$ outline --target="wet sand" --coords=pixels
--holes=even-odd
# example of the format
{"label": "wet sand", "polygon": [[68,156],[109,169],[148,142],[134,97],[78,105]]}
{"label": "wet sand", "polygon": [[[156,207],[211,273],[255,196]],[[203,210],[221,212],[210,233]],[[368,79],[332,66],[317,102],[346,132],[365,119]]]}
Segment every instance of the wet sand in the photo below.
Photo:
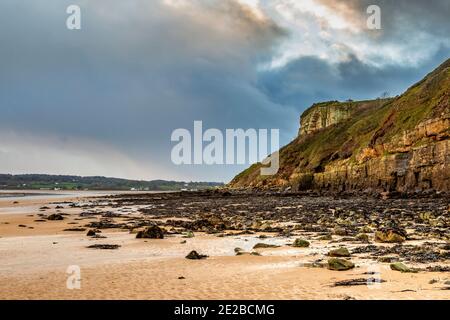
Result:
{"label": "wet sand", "polygon": [[[323,268],[314,268],[309,264],[318,260],[327,261],[326,253],[331,249],[339,248],[340,243],[309,238],[310,248],[295,248],[290,245],[296,237],[285,237],[271,233],[261,233],[220,236],[197,231],[194,238],[184,238],[182,233],[169,234],[163,239],[136,239],[136,233],[118,228],[102,229],[99,234],[106,237],[98,239],[86,236],[86,224],[99,220],[97,216],[79,216],[86,208],[60,204],[64,208],[56,209],[55,199],[50,196],[45,199],[27,199],[16,204],[7,199],[0,199],[0,299],[450,299],[450,291],[445,283],[450,277],[449,272],[433,272],[403,273],[391,270],[388,264],[375,262],[360,255],[351,255],[356,268],[346,271],[334,271]],[[128,221],[143,217],[136,209],[144,207],[138,204],[109,207],[104,205],[101,209],[123,214],[123,218],[114,218],[116,223]],[[69,275],[66,268],[73,265],[79,266],[81,271],[81,289],[68,289],[66,283]],[[342,287],[333,286],[338,281],[362,278],[368,279],[374,277],[387,282],[356,286]],[[205,260],[189,260],[184,258],[192,249],[210,256]],[[86,248],[93,244],[116,244],[121,246],[115,250],[99,250]],[[43,216],[57,212],[65,214],[63,221],[41,221]],[[234,250],[238,247],[247,252],[257,251],[261,256],[246,255],[236,256]],[[261,243],[280,245],[280,248],[253,249],[254,244]],[[78,196],[58,201],[84,203],[88,200]],[[408,266],[422,268],[433,264],[409,263]],[[355,243],[346,243],[347,248],[352,249],[363,245]],[[84,231],[62,231],[68,228],[84,228]],[[439,265],[450,266],[449,261],[442,261]],[[424,241],[417,240],[409,242],[419,244]],[[40,210],[43,205],[51,209]],[[156,221],[164,221],[159,217],[154,217]],[[268,238],[259,238],[263,234],[267,234]],[[88,210],[97,210],[93,206]]]}

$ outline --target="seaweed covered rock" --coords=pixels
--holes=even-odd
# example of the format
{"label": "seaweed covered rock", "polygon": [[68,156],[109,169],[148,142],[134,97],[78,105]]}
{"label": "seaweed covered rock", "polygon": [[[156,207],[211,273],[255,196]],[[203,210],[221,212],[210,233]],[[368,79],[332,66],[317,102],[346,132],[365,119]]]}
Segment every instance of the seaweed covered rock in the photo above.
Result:
{"label": "seaweed covered rock", "polygon": [[375,236],[375,240],[379,242],[390,243],[401,243],[405,241],[407,236],[407,232],[402,229],[398,228],[384,228],[377,231],[376,230]]}
{"label": "seaweed covered rock", "polygon": [[163,239],[164,237],[164,233],[163,231],[160,227],[156,226],[149,226],[151,227],[146,227],[144,230],[140,231],[137,233],[136,238],[140,239],[140,238],[159,239]]}
{"label": "seaweed covered rock", "polygon": [[55,221],[58,220],[62,220],[65,218],[60,214],[50,214],[47,218],[47,220],[51,220]]}
{"label": "seaweed covered rock", "polygon": [[185,258],[187,259],[194,260],[198,260],[207,258],[209,256],[200,254],[196,251],[194,250],[190,252]]}
{"label": "seaweed covered rock", "polygon": [[390,266],[391,269],[395,271],[399,271],[405,273],[413,273],[417,272],[417,271],[408,267],[402,263],[400,262],[395,262],[397,263],[392,263]]}
{"label": "seaweed covered rock", "polygon": [[298,247],[305,248],[310,246],[310,243],[307,241],[299,238],[295,240],[292,246],[294,247]]}
{"label": "seaweed covered rock", "polygon": [[328,255],[331,257],[350,257],[350,253],[347,248],[342,247],[340,248],[329,251]]}
{"label": "seaweed covered rock", "polygon": [[328,260],[328,268],[329,270],[342,271],[353,269],[355,266],[351,261],[343,259],[337,258],[333,258]]}
{"label": "seaweed covered rock", "polygon": [[258,243],[252,248],[255,249],[259,249],[272,248],[276,248],[280,246],[276,245],[275,245],[263,243]]}

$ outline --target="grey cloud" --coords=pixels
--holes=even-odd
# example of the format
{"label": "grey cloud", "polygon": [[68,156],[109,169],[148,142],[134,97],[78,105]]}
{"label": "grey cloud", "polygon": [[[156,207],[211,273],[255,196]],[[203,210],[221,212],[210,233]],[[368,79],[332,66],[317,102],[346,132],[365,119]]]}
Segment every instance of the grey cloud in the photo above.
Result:
{"label": "grey cloud", "polygon": [[[232,167],[220,171],[216,168],[185,168],[172,166],[170,160],[170,133],[177,128],[191,128],[194,120],[204,120],[205,127],[228,128],[292,128],[296,126],[288,123],[293,111],[278,108],[255,87],[257,76],[255,65],[268,54],[284,32],[271,22],[257,20],[232,1],[223,1],[220,6],[203,7],[193,12],[174,11],[158,2],[135,1],[86,1],[82,2],[82,31],[69,31],[65,29],[65,8],[73,1],[2,1],[0,17],[4,26],[0,32],[0,41],[5,44],[5,50],[0,51],[1,72],[0,77],[0,105],[2,115],[0,122],[1,128],[41,135],[53,135],[62,139],[90,139],[110,145],[149,167],[158,164],[170,169],[174,176],[196,179],[229,179],[238,170]],[[284,131],[284,140],[288,142],[292,131]],[[77,168],[66,168],[83,173],[83,163]],[[143,178],[165,178],[159,176]]]}
{"label": "grey cloud", "polygon": [[[108,168],[109,175],[142,175],[142,179],[165,178],[227,180],[244,167],[174,167],[170,161],[170,133],[177,128],[191,128],[194,120],[203,120],[205,128],[281,128],[282,143],[286,143],[296,134],[298,113],[311,103],[330,99],[371,98],[385,91],[400,92],[448,55],[448,48],[443,46],[433,59],[411,68],[392,65],[379,69],[367,65],[349,54],[348,62],[334,65],[314,57],[302,58],[276,70],[257,71],[259,63],[269,60],[280,42],[289,40],[289,34],[269,19],[262,19],[234,1],[192,1],[189,8],[179,10],[163,5],[161,1],[127,0],[78,0],[82,10],[82,31],[70,31],[65,28],[66,8],[73,0],[2,0],[0,4],[0,46],[0,138],[7,139],[3,132],[14,132],[20,137],[35,136],[34,143],[55,157],[55,147],[62,152],[61,160],[53,159],[48,165],[48,172],[57,167],[59,173],[87,174],[92,172],[92,161],[84,160],[77,166],[69,161],[74,153],[66,150],[75,144],[82,149],[81,141],[92,141],[91,145],[104,145],[109,147],[97,151],[92,147],[80,151],[85,159],[91,153],[96,165],[110,156],[112,164]],[[5,144],[0,143],[0,169],[13,170],[11,156],[5,156]],[[23,147],[20,166],[25,167],[27,148]],[[434,15],[429,15],[423,25],[433,25]],[[46,161],[39,161],[39,168],[45,169]],[[115,171],[120,164],[131,167]],[[403,42],[402,38],[392,36],[393,41]],[[18,141],[13,143],[18,146],[30,144]],[[437,13],[436,21],[440,21],[443,13]],[[449,27],[445,22],[435,22],[442,24],[444,29]],[[38,167],[30,165],[30,170]]]}
{"label": "grey cloud", "polygon": [[439,51],[429,60],[415,67],[407,67],[396,65],[390,65],[380,68],[364,63],[352,55],[348,61],[336,64],[332,64],[324,60],[314,57],[306,57],[300,58],[273,72],[268,72],[261,75],[259,84],[262,90],[273,99],[274,103],[290,106],[295,106],[300,112],[314,103],[329,100],[341,100],[352,99],[357,100],[372,99],[378,97],[384,92],[388,92],[392,95],[400,94],[411,85],[419,80],[449,57],[450,53],[449,49],[442,46]]}
{"label": "grey cloud", "polygon": [[[353,20],[357,23],[365,23],[367,15],[366,10],[371,5],[377,5],[381,8],[383,30],[380,34],[381,38],[391,39],[395,38],[400,39],[412,39],[420,32],[422,32],[445,39],[447,39],[450,32],[450,25],[447,18],[450,14],[450,3],[446,0],[430,0],[426,1],[420,0],[324,0],[317,0],[321,3],[345,15],[348,19]],[[372,33],[368,29],[367,33]]]}

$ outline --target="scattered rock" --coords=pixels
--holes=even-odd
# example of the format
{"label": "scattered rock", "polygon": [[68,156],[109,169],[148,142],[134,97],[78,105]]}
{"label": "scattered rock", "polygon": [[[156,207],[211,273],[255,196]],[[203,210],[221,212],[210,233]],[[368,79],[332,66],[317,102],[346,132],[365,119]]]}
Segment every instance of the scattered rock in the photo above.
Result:
{"label": "scattered rock", "polygon": [[331,234],[327,234],[327,235],[320,236],[318,239],[318,240],[325,241],[329,241],[333,239]]}
{"label": "scattered rock", "polygon": [[96,234],[97,233],[93,230],[91,229],[87,232],[86,236],[95,236]]}
{"label": "scattered rock", "polygon": [[292,246],[295,247],[297,247],[306,248],[310,246],[310,242],[307,241],[299,238],[295,240]]}
{"label": "scattered rock", "polygon": [[355,266],[351,261],[343,259],[335,258],[333,258],[328,260],[328,269],[338,271],[343,271],[353,269]]}
{"label": "scattered rock", "polygon": [[275,245],[262,243],[258,243],[252,248],[254,249],[271,248],[276,248],[281,246]]}
{"label": "scattered rock", "polygon": [[67,231],[78,232],[83,232],[87,229],[83,228],[66,228],[68,229],[64,229],[63,231]]}
{"label": "scattered rock", "polygon": [[398,228],[394,228],[396,229],[382,229],[378,230],[375,234],[375,238],[378,242],[391,243],[401,243],[405,241],[406,239],[406,232]]}
{"label": "scattered rock", "polygon": [[412,269],[408,267],[402,263],[400,262],[395,262],[397,263],[392,263],[390,266],[391,269],[395,271],[399,271],[405,273],[416,273],[417,271]]}
{"label": "scattered rock", "polygon": [[442,266],[436,265],[438,266],[430,266],[426,268],[426,271],[433,272],[450,272],[450,266]]}
{"label": "scattered rock", "polygon": [[350,257],[351,255],[347,248],[342,247],[337,249],[329,251],[328,256],[335,257]]}
{"label": "scattered rock", "polygon": [[323,260],[321,259],[314,261],[310,263],[303,263],[302,265],[303,267],[314,268],[324,268],[328,266],[328,264],[321,261]]}
{"label": "scattered rock", "polygon": [[200,254],[196,251],[194,250],[190,252],[185,258],[187,259],[194,260],[198,260],[207,258],[209,256]]}
{"label": "scattered rock", "polygon": [[56,213],[54,214],[49,214],[51,215],[47,216],[47,220],[53,220],[51,221],[58,220],[62,220],[65,218],[60,214]]}
{"label": "scattered rock", "polygon": [[188,231],[184,236],[183,234],[183,238],[193,238],[195,236],[193,232],[192,231]]}
{"label": "scattered rock", "polygon": [[361,233],[366,233],[364,234],[371,233],[372,233],[372,229],[368,226],[363,226],[365,227],[360,227],[362,228],[358,231]]}
{"label": "scattered rock", "polygon": [[337,227],[335,228],[334,229],[334,234],[340,236],[346,236],[348,235],[348,231],[345,228],[341,227]]}
{"label": "scattered rock", "polygon": [[378,258],[378,261],[384,263],[390,263],[399,261],[399,258],[397,257],[393,257],[385,256],[387,257],[382,257]]}
{"label": "scattered rock", "polygon": [[387,281],[377,278],[369,277],[371,278],[360,278],[356,279],[346,280],[335,282],[334,286],[351,286],[368,285],[372,285],[378,283],[383,283]]}
{"label": "scattered rock", "polygon": [[151,227],[146,227],[143,231],[139,231],[136,236],[136,238],[140,239],[140,238],[159,239],[163,239],[164,237],[164,233],[162,229],[157,226],[149,226]]}
{"label": "scattered rock", "polygon": [[114,244],[95,244],[87,247],[88,248],[97,249],[101,249],[110,250],[117,249],[122,246]]}
{"label": "scattered rock", "polygon": [[369,236],[365,233],[361,233],[356,236],[356,240],[363,242],[369,242]]}
{"label": "scattered rock", "polygon": [[104,239],[108,237],[102,235],[96,234],[95,235],[91,237],[94,239]]}

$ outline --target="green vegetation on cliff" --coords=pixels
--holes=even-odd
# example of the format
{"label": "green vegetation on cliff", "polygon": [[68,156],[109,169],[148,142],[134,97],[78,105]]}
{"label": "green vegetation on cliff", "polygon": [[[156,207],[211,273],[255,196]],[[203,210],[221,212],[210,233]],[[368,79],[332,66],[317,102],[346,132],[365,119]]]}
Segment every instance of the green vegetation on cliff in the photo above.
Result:
{"label": "green vegetation on cliff", "polygon": [[[235,177],[228,186],[237,188],[255,187],[262,188],[295,186],[300,189],[309,189],[315,184],[320,174],[360,165],[372,159],[381,159],[389,155],[400,155],[398,159],[402,159],[401,154],[410,152],[417,147],[430,145],[448,138],[450,133],[448,123],[450,111],[449,102],[450,80],[450,58],[418,83],[411,87],[403,94],[394,98],[352,102],[338,102],[334,101],[312,105],[302,116],[302,124],[309,126],[307,130],[303,130],[295,140],[280,150],[280,170],[276,175],[269,177],[260,177],[260,164],[255,164]],[[350,112],[344,116],[332,114],[343,110]],[[429,122],[434,123],[425,129],[421,128]],[[339,119],[334,122],[329,119]],[[327,117],[325,120],[319,117]]]}

